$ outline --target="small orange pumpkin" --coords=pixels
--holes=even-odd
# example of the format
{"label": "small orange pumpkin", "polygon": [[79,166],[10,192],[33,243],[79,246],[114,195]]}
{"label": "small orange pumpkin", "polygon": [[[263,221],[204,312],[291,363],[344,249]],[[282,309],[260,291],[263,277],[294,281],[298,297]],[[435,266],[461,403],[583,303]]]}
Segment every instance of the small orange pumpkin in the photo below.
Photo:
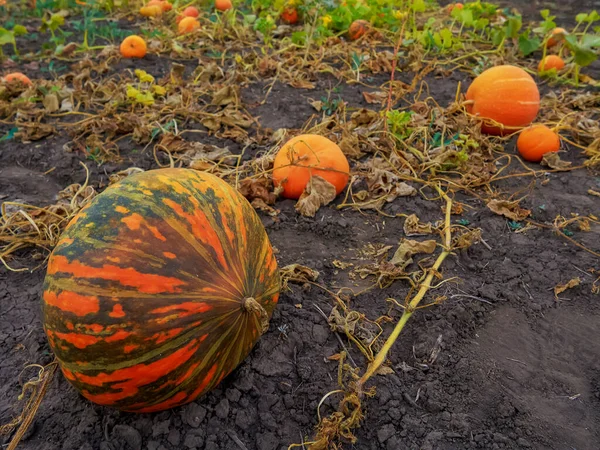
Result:
{"label": "small orange pumpkin", "polygon": [[289,7],[284,9],[280,16],[282,20],[288,24],[296,24],[298,21],[298,17],[299,19],[298,13],[296,9],[292,7]]}
{"label": "small orange pumpkin", "polygon": [[548,55],[539,63],[538,68],[538,72],[548,71],[552,69],[556,69],[557,71],[561,70],[565,67],[565,63],[563,59],[556,55]]}
{"label": "small orange pumpkin", "polygon": [[447,10],[448,14],[452,13],[453,10],[456,9],[462,10],[464,7],[465,6],[461,3],[456,3],[448,5]]}
{"label": "small orange pumpkin", "polygon": [[167,1],[163,0],[150,0],[147,4],[146,6],[160,6],[163,12],[167,12],[171,10],[172,8],[172,4]]}
{"label": "small orange pumpkin", "polygon": [[531,162],[540,162],[544,154],[552,152],[557,152],[560,148],[560,139],[559,135],[545,125],[537,124],[522,130],[517,141],[517,148],[522,158]]}
{"label": "small orange pumpkin", "polygon": [[230,9],[233,7],[232,2],[231,0],[215,0],[215,8],[220,11],[225,11]]}
{"label": "small orange pumpkin", "polygon": [[355,20],[350,26],[348,31],[348,35],[351,40],[356,40],[365,34],[368,29],[370,24],[365,20]]}
{"label": "small orange pumpkin", "polygon": [[131,35],[123,40],[120,46],[120,52],[123,57],[128,58],[142,58],[146,55],[147,49],[146,43],[142,37],[135,35]]}
{"label": "small orange pumpkin", "polygon": [[466,99],[469,103],[466,108],[468,112],[483,119],[491,119],[503,126],[496,126],[483,123],[482,131],[495,135],[508,134],[528,125],[536,118],[540,105],[540,97],[538,88],[532,77],[521,68],[509,65],[503,65],[491,68],[480,74],[469,87],[466,94]]}
{"label": "small orange pumpkin", "polygon": [[275,158],[274,163],[273,179],[275,186],[283,187],[283,196],[292,199],[297,199],[302,195],[312,176],[318,176],[323,178],[334,185],[338,194],[346,187],[349,177],[349,164],[346,157],[338,145],[323,136],[307,134],[298,136],[290,140],[280,149]]}
{"label": "small orange pumpkin", "polygon": [[10,73],[6,75],[0,80],[4,82],[5,83],[21,83],[27,86],[31,86],[33,84],[32,82],[27,76],[20,72],[13,72],[15,73]]}
{"label": "small orange pumpkin", "polygon": [[154,4],[156,5],[145,6],[140,8],[140,14],[145,17],[157,17],[161,15],[162,15],[163,11],[162,7],[159,5]]}
{"label": "small orange pumpkin", "polygon": [[552,47],[556,45],[561,41],[563,40],[564,36],[565,35],[569,33],[563,28],[559,27],[556,28],[551,31],[551,35],[547,41],[547,47]]}
{"label": "small orange pumpkin", "polygon": [[200,28],[200,24],[196,18],[192,17],[185,17],[178,23],[178,34],[185,34],[190,33],[199,29]]}
{"label": "small orange pumpkin", "polygon": [[182,15],[186,17],[192,17],[196,18],[199,16],[199,12],[197,8],[193,6],[189,6],[183,10]]}

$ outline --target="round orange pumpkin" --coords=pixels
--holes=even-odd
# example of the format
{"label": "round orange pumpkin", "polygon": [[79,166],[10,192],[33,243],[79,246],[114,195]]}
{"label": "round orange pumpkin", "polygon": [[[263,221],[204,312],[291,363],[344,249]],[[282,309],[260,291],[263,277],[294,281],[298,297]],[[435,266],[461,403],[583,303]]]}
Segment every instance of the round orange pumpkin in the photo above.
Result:
{"label": "round orange pumpkin", "polygon": [[189,6],[183,10],[182,15],[188,17],[192,17],[196,18],[199,16],[199,12],[197,8],[193,6]]}
{"label": "round orange pumpkin", "polygon": [[464,6],[462,3],[456,3],[448,5],[447,9],[448,13],[452,13],[452,12],[455,8],[461,10],[465,7]]}
{"label": "round orange pumpkin", "polygon": [[553,29],[551,33],[551,35],[547,41],[547,47],[552,47],[556,45],[561,41],[563,40],[563,36],[568,33],[564,28],[558,27],[554,29]]}
{"label": "round orange pumpkin", "polygon": [[561,70],[565,67],[565,63],[563,59],[556,55],[548,55],[539,63],[538,68],[539,72],[547,71],[552,69],[556,69],[557,71]]}
{"label": "round orange pumpkin", "polygon": [[292,24],[296,24],[298,21],[298,17],[299,19],[298,13],[296,9],[292,7],[289,7],[284,9],[280,16],[283,21],[291,25]]}
{"label": "round orange pumpkin", "polygon": [[346,157],[338,145],[323,136],[306,134],[298,136],[291,139],[280,149],[275,158],[274,163],[273,180],[275,185],[283,187],[283,196],[292,199],[297,199],[302,195],[312,176],[319,176],[334,185],[338,195],[346,186],[349,179],[349,164]]}
{"label": "round orange pumpkin", "polygon": [[231,0],[215,0],[215,8],[220,11],[225,11],[230,9],[233,7],[232,2]]}
{"label": "round orange pumpkin", "polygon": [[172,9],[172,5],[168,1],[162,0],[150,0],[147,4],[146,6],[152,6],[156,5],[161,7],[162,11],[165,12],[169,11]]}
{"label": "round orange pumpkin", "polygon": [[365,20],[355,20],[350,26],[348,31],[348,35],[351,40],[356,40],[365,34],[369,27],[369,23]]}
{"label": "round orange pumpkin", "polygon": [[10,73],[5,75],[2,79],[3,82],[8,83],[19,83],[19,82],[27,86],[31,86],[33,84],[32,82],[27,76],[20,72],[13,72],[15,73]]}
{"label": "round orange pumpkin", "polygon": [[504,65],[491,68],[485,71],[476,78],[467,90],[466,96],[468,112],[482,119],[490,119],[500,124],[500,126],[484,122],[481,129],[486,133],[498,135],[511,133],[530,124],[536,118],[540,105],[540,97],[538,88],[532,77],[522,69],[516,66]]}
{"label": "round orange pumpkin", "polygon": [[178,23],[178,34],[185,34],[190,33],[200,28],[200,24],[196,18],[192,17],[185,17]]}
{"label": "round orange pumpkin", "polygon": [[260,219],[248,201],[235,189],[214,175],[189,169],[160,169],[130,176],[111,186],[87,204],[68,225],[49,259],[42,304],[44,330],[65,377],[91,402],[133,412],[152,412],[172,408],[192,401],[219,384],[249,353],[267,327],[279,295],[279,273],[271,245]]}
{"label": "round orange pumpkin", "polygon": [[523,159],[532,162],[538,162],[542,160],[544,154],[552,152],[557,152],[560,148],[560,136],[545,125],[537,124],[522,130],[517,141],[517,148]]}
{"label": "round orange pumpkin", "polygon": [[146,43],[142,37],[135,35],[131,35],[123,40],[120,46],[120,52],[123,57],[128,58],[142,58],[146,55],[147,49]]}
{"label": "round orange pumpkin", "polygon": [[154,4],[156,5],[145,6],[140,8],[140,14],[145,17],[157,17],[161,15],[162,15],[163,11],[162,7],[159,5]]}

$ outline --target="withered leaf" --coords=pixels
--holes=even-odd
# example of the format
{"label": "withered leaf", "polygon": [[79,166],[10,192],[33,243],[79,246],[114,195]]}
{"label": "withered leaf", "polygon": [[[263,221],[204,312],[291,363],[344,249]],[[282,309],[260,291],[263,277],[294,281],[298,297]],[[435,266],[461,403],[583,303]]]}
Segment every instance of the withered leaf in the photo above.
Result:
{"label": "withered leaf", "polygon": [[376,91],[374,92],[363,92],[362,94],[366,102],[370,104],[374,104],[376,103],[380,104],[384,102],[388,98],[388,94],[384,92],[380,91]]}
{"label": "withered leaf", "polygon": [[315,84],[307,80],[299,79],[297,79],[288,84],[292,87],[293,87],[297,89],[313,89],[315,88]]}
{"label": "withered leaf", "polygon": [[546,166],[559,171],[568,170],[572,164],[572,162],[566,161],[561,160],[559,153],[553,152],[544,154],[540,165]]}
{"label": "withered leaf", "polygon": [[275,202],[277,197],[273,191],[273,184],[271,179],[264,177],[259,178],[245,178],[240,183],[239,190],[242,195],[250,201],[256,199],[260,199],[268,205],[273,205]]}
{"label": "withered leaf", "polygon": [[295,206],[295,209],[301,214],[308,217],[313,217],[321,206],[325,206],[335,199],[336,195],[336,187],[321,177],[314,175],[310,180]]}
{"label": "withered leaf", "polygon": [[303,284],[309,281],[313,282],[317,280],[320,275],[318,271],[302,265],[298,264],[290,264],[280,269],[280,277],[282,289],[285,290],[288,288],[288,282]]}
{"label": "withered leaf", "polygon": [[514,201],[502,200],[495,199],[491,200],[487,203],[487,207],[493,212],[497,214],[518,222],[522,221],[530,215],[532,211],[519,207],[518,201]]}
{"label": "withered leaf", "polygon": [[55,130],[53,126],[49,124],[33,122],[21,122],[17,124],[18,128],[18,131],[15,136],[19,138],[24,142],[35,141],[39,140],[55,132]]}
{"label": "withered leaf", "polygon": [[58,111],[60,107],[58,96],[54,93],[51,93],[44,96],[43,103],[45,109],[48,113],[52,113]]}
{"label": "withered leaf", "polygon": [[222,88],[215,93],[212,100],[211,105],[222,106],[233,104],[237,104],[237,94],[235,89],[232,85],[227,85]]}
{"label": "withered leaf", "polygon": [[600,197],[600,192],[594,190],[590,188],[587,192],[588,194],[593,196]]}
{"label": "withered leaf", "polygon": [[126,169],[115,173],[114,173],[109,176],[109,184],[114,184],[131,175],[144,172],[144,169],[143,169],[136,167],[130,167]]}
{"label": "withered leaf", "polygon": [[569,289],[577,286],[581,284],[581,279],[578,277],[576,277],[563,284],[560,284],[554,287],[554,292],[556,298],[559,294]]}
{"label": "withered leaf", "polygon": [[360,110],[355,112],[351,116],[351,120],[355,126],[367,125],[379,118],[379,114],[375,111],[364,108]]}
{"label": "withered leaf", "polygon": [[412,256],[423,253],[430,254],[434,252],[436,248],[436,241],[434,240],[419,241],[407,239],[403,239],[395,253],[390,261],[393,264],[402,268],[403,269],[411,263],[412,263]]}
{"label": "withered leaf", "polygon": [[263,211],[263,212],[272,217],[274,217],[278,215],[280,211],[268,205],[265,201],[260,198],[256,198],[251,201],[251,205],[257,210]]}
{"label": "withered leaf", "polygon": [[375,372],[376,375],[380,375],[383,376],[395,373],[393,369],[390,367],[386,365],[381,365]]}
{"label": "withered leaf", "polygon": [[421,223],[420,220],[416,214],[410,214],[406,219],[403,226],[404,232],[406,236],[413,236],[430,234],[434,231],[431,223]]}

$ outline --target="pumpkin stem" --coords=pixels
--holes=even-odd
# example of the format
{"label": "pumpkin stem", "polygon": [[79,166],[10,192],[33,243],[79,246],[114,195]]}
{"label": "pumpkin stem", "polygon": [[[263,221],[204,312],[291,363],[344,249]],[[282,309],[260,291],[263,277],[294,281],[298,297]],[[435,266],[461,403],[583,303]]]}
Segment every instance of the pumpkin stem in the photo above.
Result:
{"label": "pumpkin stem", "polygon": [[261,335],[265,333],[268,329],[269,325],[269,320],[268,315],[265,309],[252,297],[247,297],[242,300],[242,307],[249,313],[258,313],[259,322],[261,327]]}

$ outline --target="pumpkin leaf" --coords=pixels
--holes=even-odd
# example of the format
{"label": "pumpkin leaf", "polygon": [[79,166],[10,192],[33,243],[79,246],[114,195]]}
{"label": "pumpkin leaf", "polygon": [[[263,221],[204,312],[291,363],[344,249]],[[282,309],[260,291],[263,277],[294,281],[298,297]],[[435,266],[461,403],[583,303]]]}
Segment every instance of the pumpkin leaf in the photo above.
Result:
{"label": "pumpkin leaf", "polygon": [[567,290],[577,286],[581,284],[581,278],[577,277],[570,280],[566,283],[555,286],[553,290],[554,290],[555,298],[559,299],[558,298],[558,295]]}
{"label": "pumpkin leaf", "polygon": [[541,165],[549,167],[552,169],[561,171],[568,170],[572,164],[572,162],[566,161],[561,160],[559,154],[554,152],[544,154],[541,163]]}
{"label": "pumpkin leaf", "polygon": [[319,208],[328,204],[336,198],[336,190],[335,186],[324,179],[315,175],[310,180],[294,208],[301,214],[307,217],[314,217]]}
{"label": "pumpkin leaf", "polygon": [[403,239],[400,244],[400,245],[389,262],[403,269],[407,266],[412,263],[412,256],[423,253],[430,254],[434,252],[436,247],[436,241],[434,240],[419,241],[407,239]]}
{"label": "pumpkin leaf", "polygon": [[0,28],[0,46],[2,46],[8,44],[14,44],[15,42],[15,36],[13,32],[1,27]]}
{"label": "pumpkin leaf", "polygon": [[259,178],[246,178],[241,181],[238,189],[243,196],[251,202],[256,199],[259,199],[268,205],[272,205],[275,203],[277,196],[273,191],[273,183],[271,179],[264,177]]}
{"label": "pumpkin leaf", "polygon": [[518,201],[514,201],[502,200],[495,199],[491,200],[487,203],[487,207],[493,212],[497,214],[508,218],[514,221],[519,222],[525,219],[531,214],[531,210],[524,209],[519,206]]}
{"label": "pumpkin leaf", "polygon": [[524,56],[527,56],[539,49],[541,45],[539,38],[535,37],[529,38],[528,31],[519,35],[518,41],[518,45],[521,52]]}
{"label": "pumpkin leaf", "polygon": [[299,264],[290,264],[280,269],[280,277],[282,290],[288,289],[288,285],[290,282],[303,284],[309,281],[314,282],[317,280],[320,275],[318,271]]}
{"label": "pumpkin leaf", "polygon": [[412,236],[432,234],[433,232],[433,227],[431,223],[421,223],[420,220],[416,214],[410,214],[406,219],[404,223],[403,229],[406,236]]}
{"label": "pumpkin leaf", "polygon": [[149,74],[145,71],[140,69],[135,69],[135,74],[138,78],[140,82],[154,83],[155,80],[153,76]]}

